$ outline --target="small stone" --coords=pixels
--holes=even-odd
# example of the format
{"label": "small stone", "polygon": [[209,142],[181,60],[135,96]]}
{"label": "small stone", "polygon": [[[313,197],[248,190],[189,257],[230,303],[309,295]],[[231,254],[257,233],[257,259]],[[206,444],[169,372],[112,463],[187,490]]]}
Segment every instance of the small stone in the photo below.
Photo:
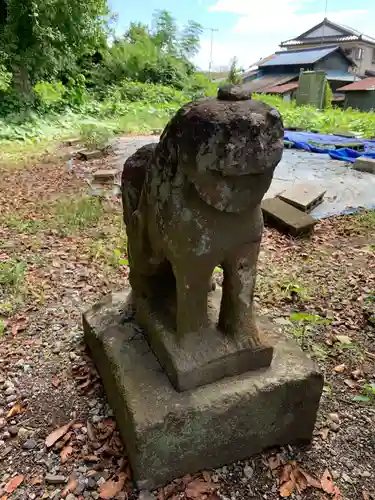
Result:
{"label": "small stone", "polygon": [[25,440],[30,437],[31,433],[29,430],[22,427],[20,427],[18,431],[18,437],[21,441]]}
{"label": "small stone", "polygon": [[12,394],[6,397],[6,401],[7,403],[11,403],[17,400],[17,396],[16,394]]}
{"label": "small stone", "polygon": [[368,471],[366,470],[362,472],[361,475],[362,477],[367,478],[371,477],[372,474]]}
{"label": "small stone", "polygon": [[331,473],[334,480],[335,478],[335,480],[339,478],[340,476],[340,472],[336,470],[332,470]]}
{"label": "small stone", "polygon": [[103,478],[105,477],[100,477],[97,482],[97,485],[100,486],[106,482],[107,481]]}
{"label": "small stone", "polygon": [[69,357],[71,361],[75,361],[78,357],[74,352],[70,352],[69,355]]}
{"label": "small stone", "polygon": [[102,417],[98,415],[93,415],[92,418],[92,422],[95,423],[99,423],[102,419]]}
{"label": "small stone", "polygon": [[56,475],[47,473],[45,477],[45,481],[50,484],[62,484],[66,482],[66,480],[65,476],[61,475]]}
{"label": "small stone", "polygon": [[61,349],[61,344],[62,343],[58,342],[53,346],[52,351],[52,353],[56,354],[60,353]]}
{"label": "small stone", "polygon": [[0,418],[0,430],[4,428],[5,427],[7,423],[5,419],[4,418]]}
{"label": "small stone", "polygon": [[16,391],[14,386],[13,385],[9,385],[11,386],[8,386],[4,392],[6,396],[13,395]]}
{"label": "small stone", "polygon": [[4,383],[4,389],[8,389],[10,387],[14,387],[13,381],[12,383],[10,380],[6,380]]}
{"label": "small stone", "polygon": [[338,414],[336,413],[330,413],[328,416],[331,421],[336,423],[338,424],[340,423],[340,419]]}
{"label": "small stone", "polygon": [[92,492],[91,495],[94,499],[95,500],[99,499],[99,493],[97,492]]}
{"label": "small stone", "polygon": [[87,480],[87,487],[91,489],[97,488],[96,487],[97,484],[94,478],[93,477],[89,477]]}
{"label": "small stone", "polygon": [[82,477],[78,479],[76,489],[75,487],[74,494],[80,496],[86,488],[86,484],[84,478],[82,478]]}
{"label": "small stone", "polygon": [[74,494],[70,493],[64,498],[67,500],[76,500],[76,496]]}
{"label": "small stone", "polygon": [[334,422],[329,422],[329,428],[334,432],[338,432],[339,428],[340,430],[340,425]]}
{"label": "small stone", "polygon": [[156,500],[155,497],[150,491],[146,490],[141,490],[139,494],[138,500]]}
{"label": "small stone", "polygon": [[243,472],[245,477],[248,479],[251,479],[252,476],[254,471],[252,467],[248,465],[247,464],[244,468]]}
{"label": "small stone", "polygon": [[342,475],[342,479],[346,482],[351,484],[353,482],[349,475],[348,474],[344,472]]}
{"label": "small stone", "polygon": [[27,450],[30,450],[36,447],[37,445],[36,441],[32,439],[27,439],[23,444],[23,448]]}
{"label": "small stone", "polygon": [[18,435],[18,430],[17,426],[13,425],[9,426],[8,430],[11,435],[12,436],[14,437]]}
{"label": "small stone", "polygon": [[2,438],[5,440],[10,438],[11,436],[9,432],[8,431],[4,431],[2,435]]}
{"label": "small stone", "polygon": [[48,496],[53,500],[58,500],[60,498],[61,494],[61,490],[60,489],[56,489]]}

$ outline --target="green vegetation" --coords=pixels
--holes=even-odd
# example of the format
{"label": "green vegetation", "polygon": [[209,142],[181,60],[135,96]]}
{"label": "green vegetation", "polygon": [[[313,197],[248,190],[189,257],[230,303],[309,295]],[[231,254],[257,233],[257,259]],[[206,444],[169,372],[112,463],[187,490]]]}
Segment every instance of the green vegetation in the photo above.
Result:
{"label": "green vegetation", "polygon": [[96,225],[100,219],[103,213],[103,208],[100,199],[93,197],[83,196],[80,198],[73,199],[69,198],[65,199],[60,199],[57,204],[53,218],[60,233],[65,236]]}

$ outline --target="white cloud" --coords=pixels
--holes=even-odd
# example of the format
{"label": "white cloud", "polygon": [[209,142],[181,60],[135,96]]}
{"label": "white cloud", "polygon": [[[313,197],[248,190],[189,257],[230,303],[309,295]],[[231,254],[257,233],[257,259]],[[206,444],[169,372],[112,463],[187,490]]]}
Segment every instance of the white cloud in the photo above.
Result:
{"label": "white cloud", "polygon": [[[226,30],[215,34],[213,57],[213,66],[227,65],[232,57],[237,56],[242,66],[247,67],[262,57],[266,57],[278,49],[280,42],[294,37],[307,30],[322,20],[326,14],[322,11],[311,12],[311,7],[315,4],[315,0],[261,0],[260,2],[252,0],[218,0],[207,9],[212,13],[216,12],[233,14],[238,17],[235,23]],[[375,36],[371,20],[375,15],[375,10],[370,12],[364,9],[348,9],[335,12],[328,12],[327,17],[334,22],[345,24],[370,35]],[[210,51],[210,39],[203,39],[200,52],[196,58],[196,63],[201,67],[207,69]],[[310,12],[303,11],[309,5]]]}

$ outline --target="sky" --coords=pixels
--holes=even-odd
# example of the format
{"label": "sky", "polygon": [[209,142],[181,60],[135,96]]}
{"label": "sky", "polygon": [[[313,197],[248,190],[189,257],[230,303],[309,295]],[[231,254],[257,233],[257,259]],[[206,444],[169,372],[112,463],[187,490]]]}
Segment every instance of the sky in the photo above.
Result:
{"label": "sky", "polygon": [[216,70],[229,65],[232,58],[237,57],[241,67],[246,69],[259,59],[267,56],[279,49],[280,42],[295,37],[323,20],[327,1],[327,16],[329,20],[349,26],[375,38],[375,0],[225,0],[109,0],[111,10],[117,14],[116,30],[119,35],[124,31],[131,21],[137,21],[147,24],[151,23],[153,12],[158,9],[168,10],[182,27],[189,20],[194,20],[202,24],[206,29],[202,37],[200,51],[194,62],[203,70],[208,69],[210,57],[210,28],[218,29],[214,32],[213,47],[213,66]]}

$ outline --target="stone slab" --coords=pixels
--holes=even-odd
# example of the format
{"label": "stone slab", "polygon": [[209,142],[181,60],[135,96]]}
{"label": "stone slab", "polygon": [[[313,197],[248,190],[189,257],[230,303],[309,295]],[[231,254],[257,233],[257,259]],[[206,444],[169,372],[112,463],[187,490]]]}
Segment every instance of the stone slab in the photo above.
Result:
{"label": "stone slab", "polygon": [[110,182],[114,183],[116,180],[121,174],[121,172],[117,169],[101,169],[93,173],[93,177],[95,181],[103,183],[110,183]]}
{"label": "stone slab", "polygon": [[307,213],[311,211],[317,206],[322,203],[326,191],[320,187],[314,184],[304,183],[298,183],[300,184],[295,184],[278,195],[278,199],[279,198],[287,203],[304,212]]}
{"label": "stone slab", "polygon": [[262,327],[258,326],[263,345],[255,348],[250,345],[247,338],[235,340],[224,335],[216,326],[219,317],[221,298],[221,287],[217,286],[216,290],[208,294],[208,314],[210,326],[197,332],[192,332],[182,339],[178,339],[173,325],[170,321],[170,317],[175,317],[175,308],[161,315],[162,308],[160,304],[154,308],[147,300],[138,298],[137,322],[146,333],[148,341],[159,362],[168,375],[171,382],[177,391],[183,391],[188,390],[217,381],[225,377],[237,375],[252,370],[256,370],[269,366],[272,360],[273,352],[272,346],[267,344],[266,333]]}
{"label": "stone slab", "polygon": [[353,169],[356,170],[373,174],[375,174],[375,159],[370,158],[366,157],[361,157],[357,158],[353,165]]}
{"label": "stone slab", "polygon": [[102,158],[105,154],[105,152],[101,150],[88,150],[84,149],[77,152],[77,155],[84,160],[88,161],[93,159]]}
{"label": "stone slab", "polygon": [[322,375],[318,373],[313,362],[304,354],[294,341],[274,332],[271,340],[274,345],[274,357],[271,366],[258,372],[249,372],[236,377],[231,377],[197,389],[180,393],[175,390],[157,361],[140,329],[132,320],[134,312],[128,302],[128,292],[111,294],[83,315],[85,338],[102,379],[130,460],[135,480],[139,489],[153,489],[187,473],[218,467],[250,456],[272,446],[310,442],[323,385]]}
{"label": "stone slab", "polygon": [[274,226],[279,230],[290,234],[293,236],[297,236],[310,234],[317,221],[307,214],[278,198],[267,198],[262,201],[262,209],[265,223]]}

